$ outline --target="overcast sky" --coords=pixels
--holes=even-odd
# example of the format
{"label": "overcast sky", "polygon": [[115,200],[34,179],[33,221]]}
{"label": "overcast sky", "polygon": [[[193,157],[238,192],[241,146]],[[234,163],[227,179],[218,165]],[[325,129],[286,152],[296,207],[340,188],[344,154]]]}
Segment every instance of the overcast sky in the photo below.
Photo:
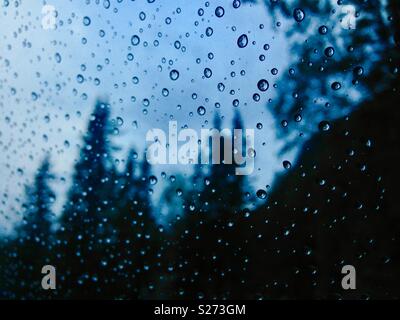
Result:
{"label": "overcast sky", "polygon": [[[53,169],[57,176],[55,185],[58,195],[55,210],[59,211],[66,189],[70,184],[71,169],[77,157],[82,135],[97,97],[108,97],[119,133],[114,136],[114,143],[123,149],[115,155],[122,162],[129,147],[135,146],[140,152],[144,147],[145,134],[150,128],[167,129],[170,118],[178,121],[178,127],[187,126],[195,129],[210,128],[215,111],[224,117],[224,127],[229,127],[234,108],[231,101],[238,99],[240,103],[237,108],[243,116],[246,128],[255,128],[256,153],[256,170],[249,179],[256,190],[273,184],[274,176],[283,170],[283,160],[295,161],[296,149],[289,155],[278,155],[283,143],[275,138],[276,124],[270,113],[268,99],[273,99],[277,91],[273,86],[287,65],[288,53],[283,31],[273,30],[267,9],[262,5],[243,5],[236,9],[232,5],[232,0],[212,1],[207,8],[204,1],[183,1],[155,0],[153,4],[146,1],[110,1],[109,8],[106,1],[76,1],[56,0],[46,1],[57,10],[57,29],[44,31],[42,9],[46,2],[33,0],[3,1],[0,10],[0,205],[0,229],[7,229],[10,222],[18,218],[19,207],[17,199],[23,197],[23,185],[31,181],[35,171],[46,152],[50,152]],[[193,167],[171,166],[153,169],[158,176],[164,170],[168,175],[180,172],[189,172]],[[261,79],[269,80],[270,87],[265,93],[257,90],[257,82]],[[247,34],[250,43],[244,48],[238,48],[237,41],[241,34]],[[171,69],[178,69],[180,76],[176,81],[170,80]],[[214,12],[218,4],[224,8],[224,15],[218,18]],[[205,106],[206,114],[201,116],[196,112],[199,106]],[[136,34],[141,42],[134,47],[131,39]],[[210,78],[204,77],[204,68],[213,70]],[[261,93],[259,103],[252,100],[255,92]],[[223,92],[217,90],[220,81],[226,86]],[[273,68],[279,69],[277,76],[270,73]],[[145,108],[143,102],[147,98],[150,104]],[[163,96],[163,89],[168,89],[168,96]],[[256,129],[257,123],[262,123],[262,129]],[[264,50],[264,44],[269,44],[269,50]],[[265,54],[263,62],[258,57]],[[199,9],[205,10],[201,17]]]}

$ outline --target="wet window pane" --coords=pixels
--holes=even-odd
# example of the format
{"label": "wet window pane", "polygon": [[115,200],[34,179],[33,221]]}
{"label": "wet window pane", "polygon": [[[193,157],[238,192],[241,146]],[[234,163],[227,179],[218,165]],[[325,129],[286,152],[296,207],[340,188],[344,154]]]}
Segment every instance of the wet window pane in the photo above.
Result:
{"label": "wet window pane", "polygon": [[400,4],[396,1],[233,0],[213,1],[119,0],[49,1],[0,0],[0,257],[0,299],[306,299],[383,299],[399,297],[399,226],[397,193],[399,129]]}

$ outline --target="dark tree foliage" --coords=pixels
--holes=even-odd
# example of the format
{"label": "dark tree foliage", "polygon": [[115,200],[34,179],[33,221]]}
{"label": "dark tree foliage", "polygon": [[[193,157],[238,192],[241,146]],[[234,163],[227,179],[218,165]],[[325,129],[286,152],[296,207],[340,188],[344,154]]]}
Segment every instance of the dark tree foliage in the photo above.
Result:
{"label": "dark tree foliage", "polygon": [[[399,244],[399,219],[396,201],[400,173],[397,167],[390,165],[399,161],[400,155],[398,148],[399,136],[396,124],[400,121],[398,93],[388,92],[377,97],[376,101],[368,102],[349,117],[335,121],[332,130],[315,137],[306,144],[297,165],[281,177],[266,205],[259,208],[251,221],[257,228],[253,231],[261,237],[252,243],[254,262],[252,271],[253,277],[253,292],[261,297],[280,298],[312,298],[383,299],[400,297],[398,271],[400,267]],[[357,271],[357,290],[341,290],[341,270],[344,265],[354,265]]]}
{"label": "dark tree foliage", "polygon": [[78,297],[98,297],[111,281],[107,277],[103,277],[105,270],[104,265],[108,264],[111,239],[109,222],[113,196],[111,191],[113,187],[112,174],[115,171],[110,152],[109,129],[109,104],[98,101],[90,118],[88,128],[83,140],[79,159],[75,165],[73,180],[69,195],[61,221],[61,227],[59,233],[59,258],[57,262],[62,270],[63,277],[59,287],[64,294],[73,298]]}
{"label": "dark tree foliage", "polygon": [[[377,0],[318,1],[310,0],[264,0],[266,8],[274,15],[273,22],[282,21],[285,26],[289,27],[286,32],[292,60],[286,70],[282,71],[278,83],[278,96],[269,108],[274,112],[278,122],[288,121],[289,125],[279,129],[277,134],[291,139],[291,143],[287,143],[286,148],[290,148],[300,142],[295,133],[309,137],[317,131],[321,121],[330,121],[344,116],[358,108],[365,101],[374,100],[379,94],[399,87],[400,37],[400,3],[396,0],[381,1]],[[295,9],[301,9],[306,16],[299,23],[294,17]],[[356,18],[351,30],[345,26],[354,14]],[[354,12],[347,13],[349,5],[354,7]]]}
{"label": "dark tree foliage", "polygon": [[153,191],[151,188],[152,179],[156,179],[151,174],[149,165],[145,159],[139,164],[137,159],[138,157],[136,151],[131,151],[129,155],[126,167],[118,182],[119,187],[118,200],[115,204],[116,209],[111,220],[115,237],[113,244],[113,259],[114,263],[112,271],[118,280],[115,288],[114,296],[129,299],[148,298],[154,289],[154,279],[158,273],[159,267],[158,257],[160,241],[155,221],[152,214],[151,197]]}
{"label": "dark tree foliage", "polygon": [[[226,160],[222,157],[221,164],[211,165],[209,173],[204,173],[200,166],[195,172],[191,180],[192,188],[185,195],[183,218],[177,222],[176,233],[179,249],[177,270],[176,272],[178,297],[197,299],[201,298],[242,298],[247,293],[242,290],[248,262],[246,232],[247,225],[245,220],[247,211],[242,207],[246,204],[245,190],[249,190],[244,177],[235,174],[236,166],[222,163]],[[242,129],[242,122],[237,112],[233,122],[233,128]],[[214,121],[214,128],[221,131],[221,123],[218,114]],[[220,155],[224,155],[223,150],[224,139],[229,137],[221,136]]]}
{"label": "dark tree foliage", "polygon": [[6,292],[12,296],[24,299],[33,299],[46,298],[51,295],[41,289],[41,276],[42,267],[46,265],[51,264],[54,251],[54,239],[51,227],[54,217],[52,206],[55,200],[55,195],[50,185],[51,180],[55,177],[50,173],[50,166],[49,157],[46,157],[37,171],[32,185],[25,188],[26,199],[23,205],[23,218],[21,223],[17,227],[15,231],[15,236],[6,240],[4,247],[5,257],[3,275],[4,286],[2,290],[7,287]]}

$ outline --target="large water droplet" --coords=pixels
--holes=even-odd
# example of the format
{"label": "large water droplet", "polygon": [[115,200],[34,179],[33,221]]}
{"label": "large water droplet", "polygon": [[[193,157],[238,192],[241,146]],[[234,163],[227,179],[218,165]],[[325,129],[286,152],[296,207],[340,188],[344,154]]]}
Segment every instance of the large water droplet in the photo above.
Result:
{"label": "large water droplet", "polygon": [[294,19],[298,22],[300,22],[304,20],[305,16],[305,14],[303,10],[299,8],[295,8],[297,9],[294,9],[293,14]]}
{"label": "large water droplet", "polygon": [[328,57],[332,57],[334,55],[335,51],[333,47],[328,47],[324,50],[324,54]]}
{"label": "large water droplet", "polygon": [[170,79],[174,81],[178,79],[179,77],[179,72],[176,70],[174,69],[170,71]]}
{"label": "large water droplet", "polygon": [[243,48],[247,46],[248,42],[248,38],[246,34],[243,34],[238,38],[237,42],[237,46],[238,44],[239,48]]}
{"label": "large water droplet", "polygon": [[215,15],[220,18],[221,16],[222,18],[225,12],[223,7],[219,6],[215,9]]}
{"label": "large water droplet", "polygon": [[286,160],[284,161],[283,162],[283,166],[286,170],[290,169],[292,165],[290,164],[292,163]]}
{"label": "large water droplet", "polygon": [[197,110],[197,113],[201,116],[205,115],[206,111],[206,110],[203,106],[199,106]]}
{"label": "large water droplet", "polygon": [[140,36],[134,35],[131,37],[131,41],[132,45],[137,46],[140,42],[140,38],[138,37]]}
{"label": "large water droplet", "polygon": [[91,19],[87,16],[86,15],[83,19],[83,23],[85,26],[89,26],[91,23]]}
{"label": "large water droplet", "polygon": [[262,79],[258,81],[257,86],[260,91],[267,91],[269,87],[269,84],[267,80],[263,79]]}

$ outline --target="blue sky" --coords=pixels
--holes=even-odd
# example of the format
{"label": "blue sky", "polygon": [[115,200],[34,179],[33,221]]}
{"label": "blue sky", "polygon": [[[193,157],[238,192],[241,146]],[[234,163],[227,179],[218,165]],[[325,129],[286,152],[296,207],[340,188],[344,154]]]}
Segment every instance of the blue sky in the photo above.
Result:
{"label": "blue sky", "polygon": [[[96,97],[107,97],[112,107],[112,115],[119,133],[114,135],[113,142],[122,148],[115,155],[122,167],[128,148],[135,146],[139,152],[144,148],[145,133],[151,128],[160,128],[166,130],[170,119],[178,121],[178,126],[187,126],[195,129],[210,128],[215,111],[224,116],[224,126],[229,127],[234,109],[231,102],[237,98],[240,102],[239,109],[244,119],[246,128],[255,128],[256,153],[256,170],[249,179],[256,190],[272,184],[276,174],[283,171],[282,160],[294,161],[297,149],[289,155],[278,155],[283,142],[276,139],[276,123],[270,112],[268,100],[274,98],[276,90],[273,86],[287,65],[289,55],[283,31],[273,29],[267,9],[262,5],[243,4],[239,9],[232,8],[232,0],[210,2],[207,8],[204,1],[178,1],[156,0],[152,4],[145,1],[110,1],[110,7],[104,6],[104,1],[67,1],[63,0],[37,1],[11,1],[0,9],[0,169],[3,178],[0,182],[0,231],[7,229],[12,221],[18,220],[19,207],[17,199],[23,197],[23,185],[32,181],[33,174],[46,152],[50,152],[54,171],[57,176],[54,186],[58,194],[55,210],[58,212],[70,183],[71,168],[78,155],[79,145]],[[53,5],[57,11],[57,29],[45,31],[42,26],[42,9],[45,4]],[[189,173],[193,167],[166,166],[153,169],[157,176],[163,171],[168,174]],[[261,93],[261,101],[255,102],[252,97],[257,90],[257,81],[267,79],[271,85],[267,92]],[[242,33],[248,35],[249,43],[244,49],[237,46],[237,39]],[[172,81],[169,76],[171,69],[179,70],[179,80]],[[222,6],[225,12],[223,17],[215,17],[216,6]],[[139,45],[133,46],[130,39],[134,34],[140,37]],[[206,115],[200,116],[196,111],[199,106],[206,107]],[[213,70],[210,78],[204,77],[204,68]],[[221,93],[216,87],[222,81],[226,89]],[[163,186],[160,182],[156,187],[155,199]],[[84,17],[90,17],[90,25],[83,25]],[[278,75],[271,75],[271,68],[278,68]],[[213,29],[212,36],[207,36],[206,31],[209,27]],[[147,98],[151,104],[145,108],[143,102]],[[256,123],[263,123],[263,129],[256,129]],[[265,54],[265,61],[259,61],[260,54]],[[162,94],[164,88],[169,91],[168,97]],[[269,44],[269,50],[264,50],[264,44]],[[134,83],[133,77],[138,77],[138,83]],[[201,17],[199,9],[205,10]]]}

